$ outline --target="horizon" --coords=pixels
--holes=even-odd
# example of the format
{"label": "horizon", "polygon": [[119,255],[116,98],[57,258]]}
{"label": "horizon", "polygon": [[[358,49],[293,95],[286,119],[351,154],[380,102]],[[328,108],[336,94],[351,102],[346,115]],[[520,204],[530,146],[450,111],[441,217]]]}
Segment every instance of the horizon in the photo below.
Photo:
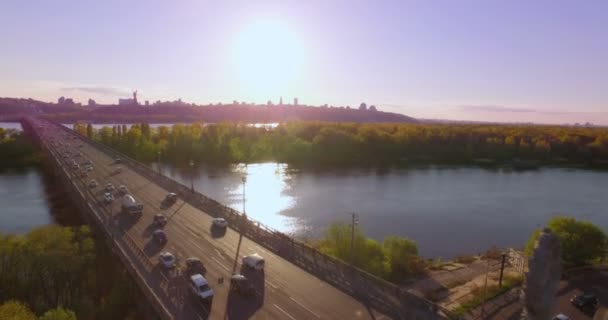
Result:
{"label": "horizon", "polygon": [[0,96],[22,97],[54,102],[62,95],[84,103],[91,98],[102,104],[116,104],[119,98],[130,98],[132,90],[139,90],[140,102],[181,100],[198,104],[238,101],[263,105],[269,100],[277,104],[280,96],[287,105],[297,96],[301,105],[357,106],[362,102],[377,106],[380,111],[399,113],[416,118],[482,122],[559,124],[588,122],[598,125],[608,125],[608,91],[604,87],[608,80],[608,2],[589,1],[582,4],[563,1],[514,1],[507,3],[472,1],[456,3],[430,3],[421,1],[369,3],[363,1],[326,3],[315,1],[307,3],[265,1],[253,4],[233,2],[221,3],[138,1],[127,3],[114,1],[100,2],[69,2],[27,4],[14,2],[0,3],[0,34],[3,39],[3,57],[0,61]]}

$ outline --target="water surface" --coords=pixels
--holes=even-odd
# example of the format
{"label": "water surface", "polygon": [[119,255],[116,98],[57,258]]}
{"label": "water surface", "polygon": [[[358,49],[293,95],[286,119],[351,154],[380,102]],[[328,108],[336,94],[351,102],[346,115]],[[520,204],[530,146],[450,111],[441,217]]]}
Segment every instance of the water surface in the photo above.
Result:
{"label": "water surface", "polygon": [[489,170],[478,168],[445,168],[433,167],[404,170],[341,170],[320,172],[295,170],[283,164],[265,163],[245,166],[237,165],[222,169],[206,167],[197,168],[195,172],[163,166],[161,172],[187,184],[193,182],[196,189],[238,210],[243,211],[243,176],[248,176],[245,184],[246,200],[246,212],[253,218],[276,229],[301,237],[318,238],[333,221],[349,222],[349,213],[356,212],[359,216],[360,225],[367,235],[380,240],[385,236],[393,234],[415,239],[423,256],[449,258],[456,255],[478,253],[492,246],[521,246],[533,230],[543,225],[554,215],[568,215],[593,222],[608,232],[608,202],[605,197],[608,186],[608,172],[586,170],[547,168],[533,171]]}

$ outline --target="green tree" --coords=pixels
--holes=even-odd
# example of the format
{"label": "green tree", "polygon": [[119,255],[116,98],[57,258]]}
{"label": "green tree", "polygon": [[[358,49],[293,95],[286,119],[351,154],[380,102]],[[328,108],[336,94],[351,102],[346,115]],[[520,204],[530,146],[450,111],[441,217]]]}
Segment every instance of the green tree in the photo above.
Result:
{"label": "green tree", "polygon": [[12,300],[5,302],[0,306],[0,319],[21,320],[32,320],[36,319],[34,313],[23,303]]}
{"label": "green tree", "polygon": [[67,309],[59,308],[55,308],[57,309],[52,309],[45,312],[44,315],[39,318],[39,320],[76,320],[76,314],[72,311]]}
{"label": "green tree", "polygon": [[93,133],[94,133],[92,124],[88,123],[90,124],[87,124],[86,129],[86,136],[90,139],[94,138],[93,137]]}
{"label": "green tree", "polygon": [[[608,238],[604,232],[599,228],[591,223],[586,221],[578,221],[571,217],[554,217],[548,223],[548,228],[559,238],[562,248],[562,257],[565,262],[572,265],[579,265],[603,258],[608,254]],[[536,229],[532,234],[526,245],[526,252],[529,254],[533,253],[534,245],[541,231]]]}
{"label": "green tree", "polygon": [[390,266],[390,278],[395,280],[404,278],[413,274],[421,272],[424,267],[423,261],[418,255],[418,250],[415,242],[409,239],[395,236],[386,236],[383,242],[383,246],[386,253],[387,259]]}

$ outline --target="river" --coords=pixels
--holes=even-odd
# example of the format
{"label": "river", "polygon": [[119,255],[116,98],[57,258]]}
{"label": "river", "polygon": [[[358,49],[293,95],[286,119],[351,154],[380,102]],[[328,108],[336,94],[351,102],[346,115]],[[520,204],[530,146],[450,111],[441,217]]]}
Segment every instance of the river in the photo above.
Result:
{"label": "river", "polygon": [[608,187],[608,172],[573,169],[548,168],[528,171],[517,171],[498,169],[433,167],[404,170],[341,170],[320,172],[295,170],[283,164],[264,163],[245,166],[237,165],[222,169],[207,167],[197,168],[191,180],[189,170],[162,166],[161,172],[189,186],[193,182],[196,189],[238,210],[242,210],[243,186],[241,178],[245,176],[246,211],[249,216],[276,229],[306,238],[315,238],[322,235],[326,227],[334,221],[350,222],[349,212],[358,213],[360,226],[367,235],[379,240],[388,235],[406,236],[416,241],[422,256],[451,258],[457,255],[478,253],[492,246],[522,246],[534,229],[542,226],[554,215],[567,215],[593,222],[608,232],[608,208],[606,198]]}

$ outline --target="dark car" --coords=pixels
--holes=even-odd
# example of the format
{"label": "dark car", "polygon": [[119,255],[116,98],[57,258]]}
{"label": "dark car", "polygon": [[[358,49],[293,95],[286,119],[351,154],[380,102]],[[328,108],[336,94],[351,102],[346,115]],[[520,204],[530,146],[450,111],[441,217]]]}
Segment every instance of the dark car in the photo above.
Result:
{"label": "dark car", "polygon": [[153,231],[153,237],[154,241],[158,242],[159,244],[163,244],[167,242],[167,237],[164,231],[160,229]]}
{"label": "dark car", "polygon": [[177,200],[177,194],[175,193],[168,193],[165,198],[164,201],[167,203],[175,203]]}
{"label": "dark car", "polygon": [[163,227],[167,222],[167,218],[162,214],[156,214],[153,219],[153,223],[158,226]]}
{"label": "dark car", "polygon": [[586,293],[585,294],[579,295],[575,295],[570,301],[574,306],[582,310],[582,309],[586,309],[595,310],[598,306],[598,300],[596,296],[592,294]]}
{"label": "dark car", "polygon": [[204,274],[206,273],[206,269],[204,265],[200,259],[195,257],[191,257],[187,259],[186,260],[186,274],[189,276],[196,274]]}

